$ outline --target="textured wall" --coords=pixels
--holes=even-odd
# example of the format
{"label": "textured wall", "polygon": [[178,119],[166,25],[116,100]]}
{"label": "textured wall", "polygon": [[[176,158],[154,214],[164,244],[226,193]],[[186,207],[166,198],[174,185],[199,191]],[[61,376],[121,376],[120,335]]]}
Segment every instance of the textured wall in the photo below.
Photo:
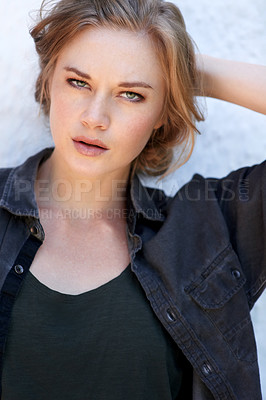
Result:
{"label": "textured wall", "polygon": [[[1,56],[0,71],[1,82],[0,97],[0,132],[1,136],[0,155],[0,166],[10,166],[19,163],[38,150],[51,144],[48,126],[38,114],[38,107],[33,100],[34,80],[37,74],[38,66],[33,46],[27,29],[32,23],[32,16],[28,12],[38,8],[41,0],[0,0],[0,52]],[[198,125],[202,135],[198,139],[194,153],[190,161],[172,176],[163,182],[163,187],[169,194],[173,193],[196,172],[209,176],[223,176],[233,169],[260,162],[265,158],[266,148],[266,117],[217,100],[206,100],[206,121]],[[200,52],[219,57],[266,64],[266,4],[265,0],[214,0],[182,0],[176,1],[184,15],[190,33],[198,45]],[[266,344],[263,343],[266,326],[265,308],[266,302],[266,294],[258,302],[253,312],[253,317],[258,343],[263,389],[266,399]]]}

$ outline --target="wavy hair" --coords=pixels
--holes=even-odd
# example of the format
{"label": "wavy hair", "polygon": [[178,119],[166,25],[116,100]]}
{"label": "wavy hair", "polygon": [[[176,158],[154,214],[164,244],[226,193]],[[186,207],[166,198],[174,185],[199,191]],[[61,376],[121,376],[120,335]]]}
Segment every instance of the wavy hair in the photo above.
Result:
{"label": "wavy hair", "polygon": [[[36,50],[39,56],[40,72],[36,84],[35,98],[40,104],[45,115],[49,114],[50,105],[49,80],[61,50],[81,30],[90,27],[108,27],[146,33],[153,41],[166,83],[166,96],[163,113],[164,125],[158,129],[154,130],[146,146],[133,163],[134,170],[144,172],[153,176],[164,175],[169,170],[178,167],[187,161],[193,150],[197,130],[196,122],[204,119],[202,113],[198,107],[195,95],[201,93],[201,78],[196,67],[194,44],[186,29],[185,23],[179,8],[172,3],[161,0],[63,0],[56,2],[44,0],[42,3],[37,24],[29,31],[35,42]],[[180,150],[178,159],[173,163],[175,147]]]}

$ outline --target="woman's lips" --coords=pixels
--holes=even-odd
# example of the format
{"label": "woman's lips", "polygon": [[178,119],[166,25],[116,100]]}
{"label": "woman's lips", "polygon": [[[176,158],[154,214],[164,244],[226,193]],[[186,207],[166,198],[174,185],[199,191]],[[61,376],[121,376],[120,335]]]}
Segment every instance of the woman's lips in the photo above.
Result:
{"label": "woman's lips", "polygon": [[107,146],[101,141],[97,139],[92,138],[88,138],[81,136],[73,138],[73,140],[74,146],[79,153],[86,156],[90,156],[93,157],[98,156],[109,150]]}

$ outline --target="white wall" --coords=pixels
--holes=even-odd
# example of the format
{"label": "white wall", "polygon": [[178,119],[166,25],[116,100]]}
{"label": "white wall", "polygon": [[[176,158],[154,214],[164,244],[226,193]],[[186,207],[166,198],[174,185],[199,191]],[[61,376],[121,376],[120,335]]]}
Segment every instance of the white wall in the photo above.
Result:
{"label": "white wall", "polygon": [[[19,163],[38,150],[51,144],[48,127],[38,115],[38,108],[33,99],[34,83],[38,69],[32,41],[28,33],[28,27],[33,23],[28,12],[38,8],[41,0],[0,0],[0,76],[1,80],[0,93],[0,166],[10,166]],[[230,104],[215,100],[207,100],[207,121],[198,125],[202,135],[198,138],[196,148],[190,161],[170,178],[163,182],[164,188],[169,194],[174,192],[196,172],[209,176],[221,177],[233,169],[260,162],[265,158],[266,148],[266,117]],[[183,13],[190,33],[198,45],[201,52],[219,57],[266,64],[266,0],[196,0],[180,0],[175,1]],[[266,318],[264,310],[266,305],[266,294],[257,304],[252,314],[257,337],[263,389],[266,399],[266,344],[264,338],[266,326]]]}

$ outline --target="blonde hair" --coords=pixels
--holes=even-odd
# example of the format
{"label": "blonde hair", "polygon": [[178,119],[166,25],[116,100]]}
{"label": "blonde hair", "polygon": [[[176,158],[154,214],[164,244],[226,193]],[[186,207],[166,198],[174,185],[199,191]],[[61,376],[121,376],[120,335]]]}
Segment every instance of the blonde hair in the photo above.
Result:
{"label": "blonde hair", "polygon": [[90,27],[98,27],[102,26],[112,28],[125,29],[135,32],[143,32],[150,36],[154,44],[165,78],[167,91],[163,113],[164,125],[158,129],[154,130],[149,141],[144,149],[134,162],[133,166],[135,170],[145,172],[151,175],[161,175],[166,173],[173,160],[174,149],[178,146],[182,149],[178,161],[173,165],[177,167],[184,164],[191,155],[194,145],[197,121],[203,120],[203,116],[197,105],[195,94],[200,92],[201,80],[196,68],[194,44],[187,32],[183,17],[177,6],[170,2],[158,0],[61,0],[56,3],[44,0],[41,5],[39,22],[31,29],[30,33],[34,40],[40,63],[40,72],[36,84],[35,98],[40,104],[45,115],[49,115],[50,103],[49,86],[48,82],[62,48],[81,30]]}

